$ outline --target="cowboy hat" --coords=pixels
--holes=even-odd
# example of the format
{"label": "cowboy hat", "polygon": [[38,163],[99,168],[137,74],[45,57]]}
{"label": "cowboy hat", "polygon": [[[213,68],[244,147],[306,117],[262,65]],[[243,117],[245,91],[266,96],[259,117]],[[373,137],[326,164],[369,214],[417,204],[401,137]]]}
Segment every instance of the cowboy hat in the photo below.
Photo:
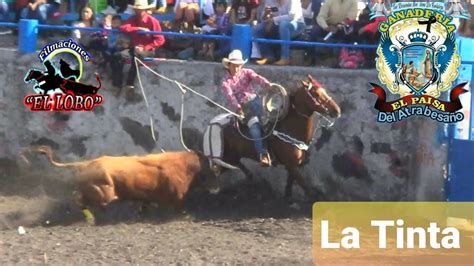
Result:
{"label": "cowboy hat", "polygon": [[134,9],[145,10],[154,8],[154,6],[149,4],[148,1],[149,0],[135,0],[134,5],[130,5],[128,6]]}
{"label": "cowboy hat", "polygon": [[228,67],[230,63],[240,65],[246,64],[247,60],[243,60],[243,56],[241,51],[239,50],[233,50],[229,55],[227,58],[224,58],[223,57],[222,62],[225,68],[229,68]]}

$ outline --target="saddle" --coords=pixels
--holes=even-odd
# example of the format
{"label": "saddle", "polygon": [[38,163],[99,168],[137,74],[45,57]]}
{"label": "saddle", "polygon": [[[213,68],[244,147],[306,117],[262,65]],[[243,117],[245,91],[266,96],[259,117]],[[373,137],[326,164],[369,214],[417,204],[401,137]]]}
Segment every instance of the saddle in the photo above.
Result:
{"label": "saddle", "polygon": [[[227,168],[235,169],[236,168],[222,161],[224,154],[224,143],[223,134],[225,127],[233,126],[235,129],[240,131],[245,136],[250,137],[248,130],[247,121],[241,121],[231,114],[224,113],[216,116],[211,120],[206,128],[203,138],[203,149],[204,155],[212,159],[216,163]],[[287,115],[289,104],[289,98],[285,89],[281,86],[277,84],[271,84],[269,88],[260,93],[260,97],[262,101],[262,105],[263,109],[260,121],[262,128],[262,135],[271,134],[275,124]]]}

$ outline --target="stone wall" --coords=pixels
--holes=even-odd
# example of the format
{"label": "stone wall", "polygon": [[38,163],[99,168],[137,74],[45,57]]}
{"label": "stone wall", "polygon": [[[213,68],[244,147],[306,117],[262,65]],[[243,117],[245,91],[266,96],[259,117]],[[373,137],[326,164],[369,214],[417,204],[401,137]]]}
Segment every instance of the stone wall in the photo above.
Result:
{"label": "stone wall", "polygon": [[[368,92],[368,81],[377,81],[376,70],[351,70],[264,66],[260,67],[249,65],[267,78],[286,87],[292,87],[309,73],[321,82],[342,108],[342,116],[332,128],[318,130],[317,139],[310,149],[310,161],[302,169],[303,174],[323,199],[332,200],[443,200],[444,176],[443,172],[446,162],[446,145],[442,143],[442,126],[424,118],[417,118],[395,124],[376,123],[376,113],[373,107],[375,96]],[[0,75],[0,169],[4,176],[15,172],[22,165],[17,156],[20,147],[32,144],[47,144],[56,149],[56,157],[63,161],[72,161],[107,155],[143,154],[165,150],[182,150],[179,134],[181,95],[175,84],[158,78],[142,67],[140,72],[150,107],[148,110],[143,100],[135,103],[126,102],[123,95],[115,97],[106,73],[102,73],[104,105],[93,112],[74,112],[69,115],[45,112],[31,112],[21,103],[26,94],[31,93],[31,87],[23,82],[23,78],[30,66],[41,67],[35,55],[20,55],[10,50],[0,50],[0,65],[3,70]],[[152,68],[165,75],[181,82],[221,103],[225,102],[218,85],[224,71],[219,63],[162,61],[150,64]],[[185,97],[184,136],[186,144],[191,147],[201,149],[201,139],[206,123],[221,111],[199,97],[187,93]],[[259,168],[255,162],[245,161],[260,177],[269,180],[275,190],[282,192],[286,179],[286,173],[282,167],[267,169]],[[88,65],[81,81],[95,85],[92,67]],[[224,181],[237,180],[242,175],[235,171],[222,177]],[[157,143],[152,139],[150,131],[150,114],[153,118]],[[296,194],[301,194],[301,189],[295,188]]]}

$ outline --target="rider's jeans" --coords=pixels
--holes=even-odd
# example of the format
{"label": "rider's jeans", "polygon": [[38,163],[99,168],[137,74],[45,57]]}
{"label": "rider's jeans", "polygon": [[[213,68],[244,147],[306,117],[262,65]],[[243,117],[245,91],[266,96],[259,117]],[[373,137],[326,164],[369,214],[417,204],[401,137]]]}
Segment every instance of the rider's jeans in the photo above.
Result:
{"label": "rider's jeans", "polygon": [[[261,98],[257,97],[243,105],[243,109],[247,122],[251,121],[255,121],[255,117],[259,118],[262,112]],[[256,140],[254,142],[256,150],[259,155],[265,154],[266,152],[263,146],[262,136],[261,131],[261,126],[258,118],[257,122],[250,125],[249,129],[251,137]]]}

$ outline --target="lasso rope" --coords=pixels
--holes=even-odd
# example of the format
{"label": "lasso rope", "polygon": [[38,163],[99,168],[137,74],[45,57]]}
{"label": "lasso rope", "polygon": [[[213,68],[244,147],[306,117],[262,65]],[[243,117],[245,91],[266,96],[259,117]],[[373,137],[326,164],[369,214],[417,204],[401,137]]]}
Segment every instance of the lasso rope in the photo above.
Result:
{"label": "lasso rope", "polygon": [[143,98],[145,99],[145,103],[149,114],[150,125],[152,136],[156,143],[156,139],[154,131],[153,120],[153,116],[150,110],[146,95],[144,89],[143,85],[141,81],[139,69],[137,64],[139,63],[154,74],[159,77],[170,82],[175,83],[180,90],[182,95],[181,100],[181,110],[179,130],[180,130],[180,140],[183,147],[188,151],[191,151],[184,142],[183,131],[184,109],[184,98],[185,94],[188,90],[201,97],[205,99],[216,106],[222,109],[226,112],[240,118],[240,115],[228,109],[214,101],[208,97],[190,88],[184,84],[176,80],[173,80],[165,76],[158,73],[149,67],[136,57],[135,58],[135,63],[137,74],[138,79],[142,94]]}
{"label": "lasso rope", "polygon": [[182,91],[185,90],[183,89],[188,90],[210,102],[216,106],[233,115],[237,117],[241,117],[240,115],[234,112],[214,101],[208,97],[192,89],[186,85],[176,80],[173,80],[165,76],[158,73],[149,67],[140,60],[139,59],[135,57],[135,61],[138,62],[153,73],[154,74],[161,78],[178,85]]}
{"label": "lasso rope", "polygon": [[280,113],[280,109],[277,110],[277,115],[274,123],[271,130],[268,134],[263,137],[259,138],[253,138],[247,137],[242,131],[241,133],[240,127],[238,121],[236,127],[240,135],[244,138],[251,141],[262,140],[263,140],[267,138],[272,135],[272,133],[275,129],[277,125],[278,121],[278,118]]}
{"label": "lasso rope", "polygon": [[[136,57],[135,58],[135,62],[139,84],[141,89],[142,95],[144,97],[147,109],[149,113],[150,123],[151,128],[152,136],[156,143],[156,140],[154,131],[152,114],[150,110],[149,106],[144,89],[142,84],[138,67],[138,62],[142,65],[147,69],[157,76],[168,81],[176,84],[181,91],[182,95],[181,107],[180,126],[180,133],[181,143],[184,148],[189,151],[189,149],[184,142],[182,127],[183,126],[184,110],[184,95],[188,90],[212,103],[216,106],[222,109],[226,112],[231,114],[239,118],[243,118],[242,116],[232,111],[212,100],[208,97],[194,90],[182,83],[176,80],[173,80],[163,75],[158,73],[149,67]],[[248,140],[254,141],[259,140],[263,140],[267,138],[272,135],[272,130],[273,132],[276,127],[279,119],[275,119],[272,129],[268,134],[263,137],[255,139],[247,137],[243,132],[241,132],[240,128],[237,123],[237,129],[240,135],[244,138]],[[277,109],[277,118],[279,115],[281,110]]]}

